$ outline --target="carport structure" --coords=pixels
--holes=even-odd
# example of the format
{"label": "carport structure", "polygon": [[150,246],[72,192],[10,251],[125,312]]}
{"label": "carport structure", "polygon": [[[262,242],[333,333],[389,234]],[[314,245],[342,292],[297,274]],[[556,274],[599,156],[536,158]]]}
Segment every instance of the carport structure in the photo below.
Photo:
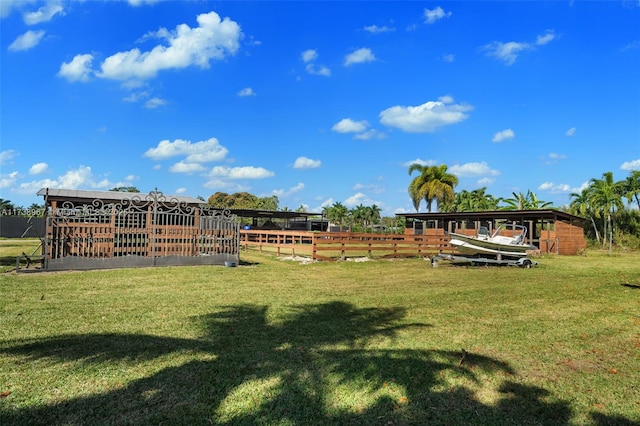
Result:
{"label": "carport structure", "polygon": [[454,232],[474,235],[481,226],[487,227],[491,232],[502,223],[510,223],[519,224],[527,227],[527,242],[533,244],[539,248],[542,253],[551,253],[567,255],[576,255],[586,248],[586,242],[583,225],[587,219],[554,209],[546,209],[544,210],[530,210],[463,212],[407,213],[396,215],[407,219],[406,232],[410,234],[436,235]]}

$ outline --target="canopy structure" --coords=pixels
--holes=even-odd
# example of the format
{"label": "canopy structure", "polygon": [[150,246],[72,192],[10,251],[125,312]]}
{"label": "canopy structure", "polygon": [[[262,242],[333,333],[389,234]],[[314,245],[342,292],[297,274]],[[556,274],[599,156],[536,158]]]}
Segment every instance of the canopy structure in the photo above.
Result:
{"label": "canopy structure", "polygon": [[563,254],[576,254],[585,249],[586,245],[583,227],[587,219],[554,209],[545,209],[543,210],[509,210],[466,212],[404,213],[396,215],[407,219],[407,232],[415,234],[427,233],[431,230],[443,230],[447,232],[460,232],[472,234],[483,225],[493,231],[500,223],[509,222],[526,226],[528,230],[528,242],[537,246],[544,252]]}

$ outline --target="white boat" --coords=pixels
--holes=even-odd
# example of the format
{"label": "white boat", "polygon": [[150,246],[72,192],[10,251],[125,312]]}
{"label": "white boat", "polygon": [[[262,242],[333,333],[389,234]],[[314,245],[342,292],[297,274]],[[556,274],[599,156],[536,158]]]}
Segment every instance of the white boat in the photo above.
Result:
{"label": "white boat", "polygon": [[472,236],[456,233],[449,233],[451,238],[449,244],[455,248],[457,252],[464,255],[471,256],[494,256],[499,259],[504,258],[521,258],[527,256],[527,251],[537,249],[537,247],[526,243],[527,228],[521,225],[511,224],[503,224],[498,227],[494,233],[490,236],[487,227],[480,227],[476,236]]}

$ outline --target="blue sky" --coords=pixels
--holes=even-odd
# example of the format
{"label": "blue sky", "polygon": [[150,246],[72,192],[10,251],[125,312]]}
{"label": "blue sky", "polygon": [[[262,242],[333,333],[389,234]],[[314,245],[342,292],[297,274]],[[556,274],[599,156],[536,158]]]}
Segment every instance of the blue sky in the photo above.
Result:
{"label": "blue sky", "polygon": [[106,190],[116,186],[134,186],[147,193],[155,188],[167,194],[209,197],[212,193],[246,191],[261,197],[278,195],[281,207],[297,208],[302,205],[315,212],[335,202],[381,206],[384,215],[414,211],[408,193],[410,163],[445,164],[460,178],[457,190],[484,188],[496,198],[530,190],[559,207],[569,202],[569,195],[610,170],[619,181],[640,168],[640,3],[636,1],[401,2],[63,1],[0,1],[1,44],[0,197],[24,206],[44,201],[34,194],[42,187]]}

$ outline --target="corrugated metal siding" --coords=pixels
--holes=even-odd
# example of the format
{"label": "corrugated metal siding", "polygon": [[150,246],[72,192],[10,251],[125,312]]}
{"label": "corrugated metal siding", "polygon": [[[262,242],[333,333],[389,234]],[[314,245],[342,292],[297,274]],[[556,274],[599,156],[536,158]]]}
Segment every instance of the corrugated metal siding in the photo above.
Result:
{"label": "corrugated metal siding", "polygon": [[43,217],[33,218],[14,216],[0,216],[0,237],[9,238],[31,237],[36,238],[45,236],[45,221]]}

